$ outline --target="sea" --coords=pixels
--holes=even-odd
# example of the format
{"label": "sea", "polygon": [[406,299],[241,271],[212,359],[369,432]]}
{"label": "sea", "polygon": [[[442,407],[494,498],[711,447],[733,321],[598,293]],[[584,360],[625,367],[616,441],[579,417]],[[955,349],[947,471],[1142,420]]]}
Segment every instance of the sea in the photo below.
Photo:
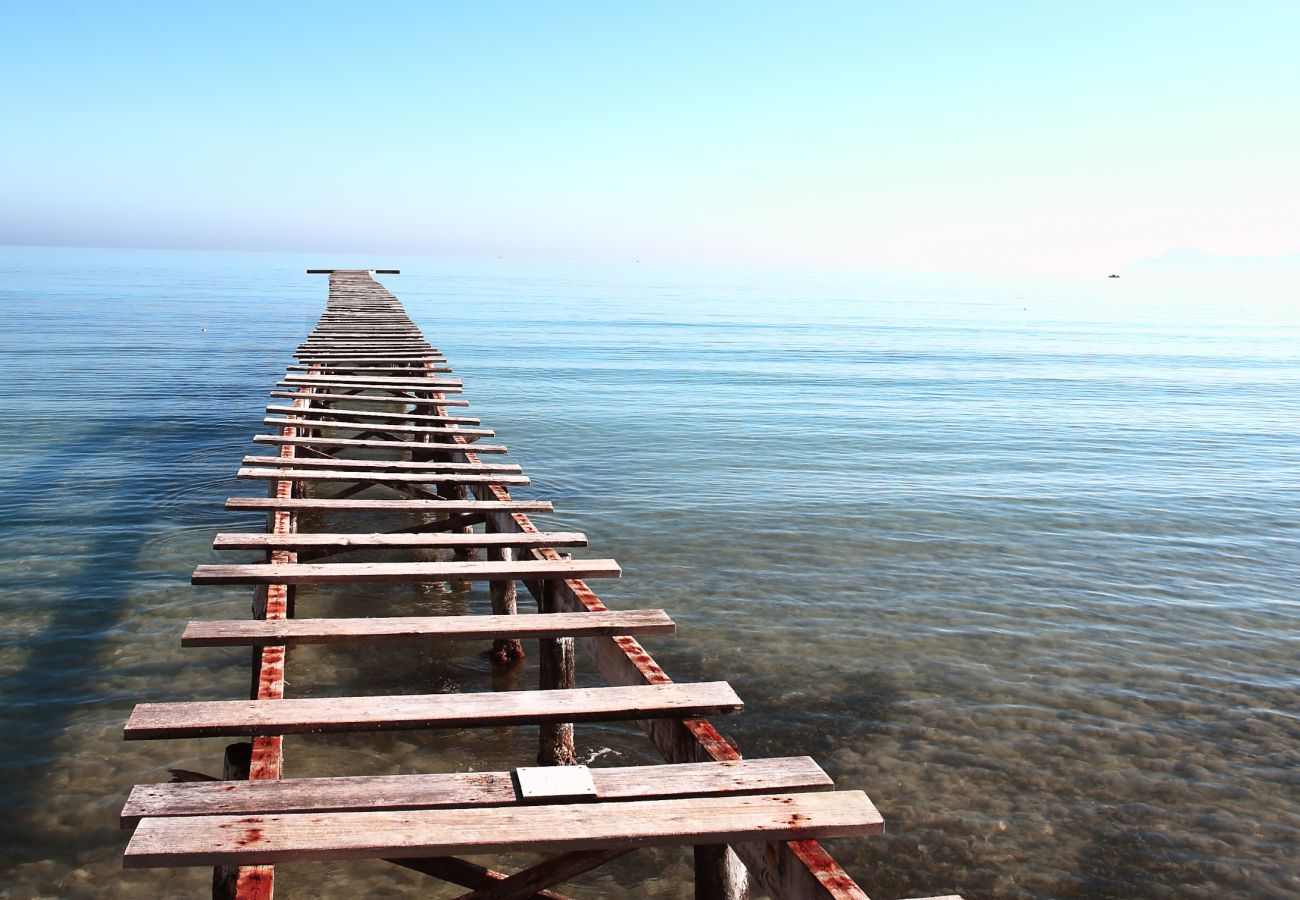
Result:
{"label": "sea", "polygon": [[[216,531],[262,529],[263,517],[223,510],[224,498],[264,492],[234,477],[278,377],[323,308],[328,285],[306,267],[401,267],[382,279],[464,380],[471,409],[534,479],[514,496],[555,501],[539,525],[587,533],[586,555],[619,559],[624,577],[593,585],[610,608],[666,608],[679,630],[644,643],[674,680],[729,680],[747,707],[714,723],[748,756],[813,755],[843,788],[865,790],[887,820],[884,836],[826,841],[826,846],[875,900],[957,893],[974,898],[1300,897],[1300,292],[1266,284],[1133,273],[1064,278],[565,264],[514,260],[0,247],[0,868],[0,898],[207,896],[210,869],[123,869],[119,811],[131,785],[220,772],[225,739],[123,742],[122,727],[135,702],[245,698],[249,685],[248,651],[179,647],[186,620],[248,616],[249,588],[189,586],[194,565],[243,558],[210,550]],[[382,648],[302,648],[289,659],[290,697],[535,688],[535,659],[496,673],[478,645],[445,643]],[[288,776],[512,769],[533,762],[533,728],[300,736],[285,742]],[[453,897],[463,890],[380,861],[279,865],[278,897]],[[440,585],[302,589],[299,616],[485,613],[486,592]],[[645,848],[568,884],[577,897],[692,897],[690,851]],[[595,767],[660,761],[634,725],[578,725],[578,755]],[[602,683],[589,660],[579,658],[579,684]]]}

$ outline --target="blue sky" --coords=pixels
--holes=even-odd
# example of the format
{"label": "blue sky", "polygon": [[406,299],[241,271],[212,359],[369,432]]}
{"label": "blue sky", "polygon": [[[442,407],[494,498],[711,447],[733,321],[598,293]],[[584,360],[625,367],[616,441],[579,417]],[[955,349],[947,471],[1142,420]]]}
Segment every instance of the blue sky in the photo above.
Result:
{"label": "blue sky", "polygon": [[1226,254],[1266,255],[1300,251],[1300,2],[1160,2],[656,3],[82,4],[7,2],[0,42],[0,243],[367,252],[909,269],[1095,271],[1186,245]]}

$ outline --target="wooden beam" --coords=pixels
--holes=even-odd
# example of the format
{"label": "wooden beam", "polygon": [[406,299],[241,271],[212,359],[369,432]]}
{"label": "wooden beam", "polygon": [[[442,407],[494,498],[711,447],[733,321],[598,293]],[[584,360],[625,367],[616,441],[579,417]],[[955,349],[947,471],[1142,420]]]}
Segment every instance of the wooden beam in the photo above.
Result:
{"label": "wooden beam", "polygon": [[[190,782],[135,785],[120,815],[123,828],[132,827],[142,818],[208,815],[252,815],[338,811],[364,811],[516,805],[521,802],[511,772],[473,772],[463,773],[305,778],[268,782]],[[589,771],[598,791],[594,802],[833,790],[833,781],[809,756],[711,763],[594,768]]]}
{"label": "wooden beam", "polygon": [[[417,425],[406,425],[383,422],[364,422],[339,419],[317,419],[304,417],[300,418],[276,417],[267,417],[263,419],[264,424],[287,428],[322,430],[337,429],[398,433],[447,435],[448,434],[483,437],[493,436],[495,432],[489,429]],[[343,415],[347,411],[335,411],[339,415]]]}
{"label": "wooden beam", "polygon": [[[293,460],[293,467],[326,467],[334,469],[384,469],[433,472],[482,472],[521,473],[523,468],[516,464],[447,462],[359,459],[329,457],[325,458],[301,458]],[[283,465],[283,460],[278,457],[246,456],[242,459],[245,465]],[[432,445],[419,444],[418,449],[424,449]]]}
{"label": "wooden beam", "polygon": [[500,882],[464,894],[457,900],[522,900],[534,896],[535,892],[569,880],[581,874],[601,866],[630,852],[635,848],[616,847],[607,849],[573,851],[544,861],[512,875]]}
{"label": "wooden beam", "polygon": [[372,499],[338,500],[327,498],[293,498],[233,497],[226,500],[225,508],[229,510],[266,510],[279,509],[299,511],[379,511],[425,513],[447,512],[452,513],[502,512],[509,513],[536,512],[553,512],[553,504],[549,501],[512,500],[508,501],[468,501]]}
{"label": "wooden beam", "polygon": [[602,721],[737,713],[744,706],[726,682],[704,682],[630,688],[586,688],[562,691],[515,691],[484,693],[311,698],[302,699],[211,701],[137,704],[125,727],[127,740],[237,735],[266,735],[460,727],[490,727],[558,721]]}
{"label": "wooden beam", "polygon": [[[442,444],[424,444],[414,441],[396,441],[356,438],[316,437],[259,434],[252,437],[252,442],[283,445],[325,447],[358,447],[370,449],[398,449],[410,451],[440,451],[444,448]],[[502,445],[476,445],[472,448],[475,454],[506,453],[508,449]],[[463,449],[455,444],[448,443],[445,448],[447,452],[464,453]]]}
{"label": "wooden beam", "polygon": [[558,636],[674,633],[675,625],[663,610],[630,610],[621,612],[505,615],[468,615],[437,617],[395,617],[296,619],[270,622],[255,620],[195,620],[188,623],[182,635],[182,645],[188,647],[243,646],[352,643],[397,643],[435,639],[458,640],[488,640],[502,638],[549,638]]}
{"label": "wooden beam", "polygon": [[587,546],[586,534],[575,532],[541,532],[533,535],[480,533],[448,534],[403,531],[395,533],[313,533],[301,532],[285,535],[277,535],[258,532],[225,532],[215,535],[213,549],[255,549],[336,548],[349,550],[362,549],[484,547],[494,546],[535,547]]}
{"label": "wooden beam", "polygon": [[126,867],[209,865],[231,862],[251,863],[517,852],[565,852],[591,849],[833,837],[880,833],[884,822],[865,794],[858,791],[523,807],[248,816],[205,816],[176,819],[142,819],[125,852]]}
{"label": "wooden beam", "polygon": [[[441,857],[392,859],[386,861],[465,887],[482,888],[504,880],[509,876],[472,862],[455,857],[445,856]],[[534,894],[529,900],[569,900],[567,896],[548,890],[541,890]]]}
{"label": "wooden beam", "polygon": [[612,559],[561,560],[510,562],[480,561],[369,563],[293,564],[262,563],[237,565],[211,564],[197,566],[192,575],[192,584],[329,584],[402,583],[449,580],[475,581],[620,577],[620,566]]}
{"label": "wooden beam", "polygon": [[363,481],[375,483],[387,482],[419,484],[432,483],[473,484],[477,483],[525,485],[531,483],[527,476],[504,474],[488,474],[478,475],[450,472],[378,472],[351,470],[296,468],[271,469],[267,468],[242,468],[237,471],[237,477],[241,479],[289,480],[300,481]]}
{"label": "wooden beam", "polygon": [[[365,383],[355,383],[339,381],[331,379],[306,383],[287,379],[275,382],[278,387],[308,387],[312,386],[356,389],[361,390],[381,390],[393,393],[409,393],[427,391],[451,393],[462,393],[462,387],[433,384],[423,385],[403,384]],[[357,399],[367,399],[361,396]]]}
{"label": "wooden beam", "polygon": [[[362,402],[368,404],[383,404],[409,406],[428,406],[435,402],[428,399],[416,399],[408,397],[400,397],[346,393],[331,393],[319,391],[283,391],[271,390],[268,395],[278,398],[321,400],[336,402],[341,401]],[[437,405],[447,407],[468,407],[470,402],[462,398],[441,398],[436,401]],[[347,408],[348,413],[354,411]]]}
{"label": "wooden beam", "polygon": [[475,417],[435,415],[423,415],[403,410],[381,411],[338,409],[327,406],[312,407],[305,414],[302,409],[289,406],[267,405],[266,412],[293,413],[299,416],[305,415],[318,417],[325,413],[338,416],[344,415],[357,418],[376,418],[423,422],[436,422],[444,424],[481,425],[481,420]]}

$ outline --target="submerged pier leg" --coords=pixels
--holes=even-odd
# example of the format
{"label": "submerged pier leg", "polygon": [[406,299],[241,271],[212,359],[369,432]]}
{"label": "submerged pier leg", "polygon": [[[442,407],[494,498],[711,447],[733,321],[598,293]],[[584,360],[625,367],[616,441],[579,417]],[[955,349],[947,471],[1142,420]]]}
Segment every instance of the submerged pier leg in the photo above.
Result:
{"label": "submerged pier leg", "polygon": [[[226,781],[247,781],[250,773],[252,750],[252,744],[246,742],[227,745],[224,753],[222,779]],[[232,900],[236,897],[240,868],[236,865],[222,865],[213,868],[212,891],[213,900]]]}
{"label": "submerged pier leg", "polygon": [[[543,639],[539,641],[540,663],[540,689],[545,690],[576,688],[575,674],[574,641],[572,637]],[[550,723],[540,725],[538,765],[575,765],[577,761],[572,723]],[[541,586],[541,613],[562,612],[558,591],[563,582],[556,579],[546,579]]]}
{"label": "submerged pier leg", "polygon": [[[517,613],[517,583],[511,580],[490,581],[491,610],[494,615],[513,615]],[[522,660],[525,655],[522,643],[516,639],[499,639],[494,641],[492,651],[492,661],[496,664],[511,664]],[[509,515],[505,513],[493,513],[487,516],[485,527],[486,532],[493,533],[508,531],[503,525],[502,519]],[[487,549],[489,560],[512,561],[516,556],[514,549],[509,547],[495,547]]]}
{"label": "submerged pier leg", "polygon": [[728,845],[701,845],[694,847],[695,891],[695,900],[749,900],[750,895],[748,871]]}

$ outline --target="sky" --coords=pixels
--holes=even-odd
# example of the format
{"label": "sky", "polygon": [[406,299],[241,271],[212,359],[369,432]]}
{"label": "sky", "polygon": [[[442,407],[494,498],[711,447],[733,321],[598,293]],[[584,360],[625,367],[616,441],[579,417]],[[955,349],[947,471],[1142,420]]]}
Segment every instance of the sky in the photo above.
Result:
{"label": "sky", "polygon": [[1265,256],[1300,252],[1300,2],[996,2],[445,2],[146,4],[0,0],[0,244],[347,252],[899,270],[1101,272],[1185,246],[1215,254]]}

